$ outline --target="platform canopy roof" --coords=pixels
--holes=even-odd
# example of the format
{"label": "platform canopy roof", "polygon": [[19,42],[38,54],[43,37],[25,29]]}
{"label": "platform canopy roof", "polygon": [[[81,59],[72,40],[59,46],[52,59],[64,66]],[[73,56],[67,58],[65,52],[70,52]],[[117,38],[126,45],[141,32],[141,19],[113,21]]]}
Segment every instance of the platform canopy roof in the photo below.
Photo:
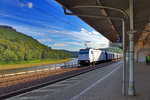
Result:
{"label": "platform canopy roof", "polygon": [[[126,31],[130,30],[129,29],[129,19],[122,13],[118,11],[106,8],[101,7],[97,7],[98,6],[102,6],[114,8],[124,11],[128,16],[129,12],[129,1],[127,0],[55,0],[59,3],[64,7],[70,11],[75,14],[85,22],[88,24],[104,36],[112,42],[116,42],[117,40],[117,38],[122,38],[122,33],[121,20],[116,19],[104,18],[98,18],[92,17],[80,16],[80,14],[86,15],[103,16],[110,16],[115,17],[124,18],[126,22]],[[134,23],[135,29],[137,32],[135,35],[135,43],[138,41],[146,26],[149,22],[150,12],[150,0],[134,0]],[[127,42],[128,44],[128,36],[126,32]],[[95,6],[97,6],[96,7],[92,7]]]}

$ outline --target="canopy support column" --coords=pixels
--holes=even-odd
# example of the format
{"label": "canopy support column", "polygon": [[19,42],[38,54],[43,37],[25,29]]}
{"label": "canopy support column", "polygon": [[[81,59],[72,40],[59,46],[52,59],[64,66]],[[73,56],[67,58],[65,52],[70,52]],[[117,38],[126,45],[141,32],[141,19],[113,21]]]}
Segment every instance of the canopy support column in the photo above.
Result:
{"label": "canopy support column", "polygon": [[134,35],[136,31],[134,30],[134,26],[133,11],[133,0],[129,0],[129,4],[130,14],[129,16],[130,20],[130,30],[128,31],[129,37],[129,44],[130,42],[129,46],[130,44],[129,51],[130,54],[129,59],[129,82],[128,95],[133,96],[135,95],[134,78]]}
{"label": "canopy support column", "polygon": [[126,46],[125,41],[126,43],[125,34],[125,22],[122,18],[122,35],[123,39],[122,42],[123,56],[123,70],[122,68],[123,72],[122,83],[122,94],[125,95],[126,95]]}

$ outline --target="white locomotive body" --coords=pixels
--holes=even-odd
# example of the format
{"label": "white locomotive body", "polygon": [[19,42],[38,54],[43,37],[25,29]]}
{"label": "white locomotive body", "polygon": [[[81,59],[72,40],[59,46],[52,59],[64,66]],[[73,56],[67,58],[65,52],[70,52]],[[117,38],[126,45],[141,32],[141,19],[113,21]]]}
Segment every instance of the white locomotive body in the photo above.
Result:
{"label": "white locomotive body", "polygon": [[93,64],[105,61],[110,61],[114,59],[117,59],[122,57],[122,54],[117,53],[107,52],[104,50],[103,51],[101,50],[91,48],[87,48],[85,49],[80,49],[78,56],[78,63],[82,65],[86,65]]}
{"label": "white locomotive body", "polygon": [[89,48],[85,49],[80,49],[78,57],[78,63],[83,65],[95,63],[106,60],[106,52],[101,50],[100,50]]}

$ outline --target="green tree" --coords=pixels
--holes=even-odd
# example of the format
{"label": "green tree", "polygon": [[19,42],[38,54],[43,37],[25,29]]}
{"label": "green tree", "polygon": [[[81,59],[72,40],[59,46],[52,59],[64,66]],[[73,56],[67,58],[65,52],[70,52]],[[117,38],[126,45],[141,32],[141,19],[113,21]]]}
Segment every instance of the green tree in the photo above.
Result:
{"label": "green tree", "polygon": [[24,60],[26,61],[30,61],[32,58],[32,57],[29,51],[25,52]]}
{"label": "green tree", "polygon": [[2,54],[0,54],[0,61],[4,60],[3,59]]}
{"label": "green tree", "polygon": [[41,57],[42,59],[46,59],[46,51],[43,51]]}
{"label": "green tree", "polygon": [[16,54],[18,58],[18,61],[23,61],[24,59],[24,54],[22,52],[18,51],[17,52]]}
{"label": "green tree", "polygon": [[114,53],[115,51],[113,49],[109,49],[111,50],[109,51]]}
{"label": "green tree", "polygon": [[122,54],[122,50],[121,49],[117,49],[116,52]]}
{"label": "green tree", "polygon": [[1,44],[0,46],[0,52],[1,54],[4,50],[4,48]]}
{"label": "green tree", "polygon": [[17,61],[17,55],[12,51],[8,49],[3,53],[3,56],[6,62]]}

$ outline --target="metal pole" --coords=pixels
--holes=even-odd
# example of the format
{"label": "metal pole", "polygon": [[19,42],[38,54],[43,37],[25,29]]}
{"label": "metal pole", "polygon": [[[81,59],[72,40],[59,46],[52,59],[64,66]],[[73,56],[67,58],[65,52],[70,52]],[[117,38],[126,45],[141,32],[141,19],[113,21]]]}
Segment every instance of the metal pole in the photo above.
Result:
{"label": "metal pole", "polygon": [[50,66],[52,65],[49,65],[49,69],[50,71]]}
{"label": "metal pole", "polygon": [[3,71],[3,78],[5,78],[5,68]]}
{"label": "metal pole", "polygon": [[126,49],[125,45],[126,47],[125,41],[126,43],[125,32],[125,22],[123,18],[122,21],[122,35],[123,39],[122,42],[123,56],[123,71],[122,84],[122,94],[124,94],[125,96],[126,92]]}
{"label": "metal pole", "polygon": [[129,33],[129,39],[130,43],[129,41],[130,45],[130,56],[129,61],[130,59],[129,64],[129,82],[128,95],[133,96],[135,95],[134,80],[134,36],[135,30],[134,29],[133,14],[133,0],[129,0],[129,1],[130,17],[129,15],[130,19],[130,29],[128,33]]}
{"label": "metal pole", "polygon": [[30,71],[28,66],[27,69],[27,74],[29,74],[29,70]]}
{"label": "metal pole", "polygon": [[28,68],[28,66],[25,71],[26,75],[27,74]]}
{"label": "metal pole", "polygon": [[36,72],[35,70],[36,74],[37,72],[37,67],[35,67]]}
{"label": "metal pole", "polygon": [[16,68],[16,77],[18,74],[17,75],[18,72],[18,68]]}

